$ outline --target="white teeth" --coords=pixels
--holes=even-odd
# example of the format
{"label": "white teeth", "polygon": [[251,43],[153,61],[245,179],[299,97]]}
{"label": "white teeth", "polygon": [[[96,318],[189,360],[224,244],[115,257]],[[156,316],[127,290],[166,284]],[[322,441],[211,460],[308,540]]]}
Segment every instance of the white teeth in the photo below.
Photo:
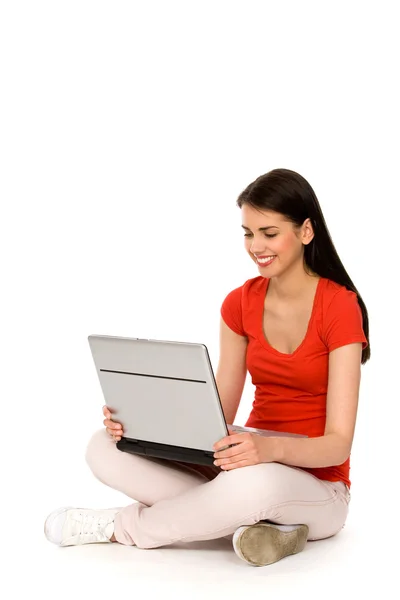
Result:
{"label": "white teeth", "polygon": [[261,259],[257,258],[257,262],[264,264],[272,261],[273,258],[275,258],[275,256],[271,256]]}

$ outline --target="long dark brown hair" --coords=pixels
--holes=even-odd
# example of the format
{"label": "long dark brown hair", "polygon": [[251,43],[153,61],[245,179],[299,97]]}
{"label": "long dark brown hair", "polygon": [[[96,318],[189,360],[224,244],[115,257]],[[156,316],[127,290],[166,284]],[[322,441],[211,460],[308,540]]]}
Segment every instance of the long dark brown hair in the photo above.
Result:
{"label": "long dark brown hair", "polygon": [[247,204],[259,210],[270,210],[282,215],[298,227],[302,226],[305,220],[309,218],[313,226],[314,236],[311,242],[304,247],[304,257],[305,267],[322,277],[327,278],[339,284],[356,293],[362,314],[364,333],[368,341],[368,346],[362,350],[361,364],[365,364],[370,357],[369,332],[369,322],[367,309],[358,291],[350,278],[339,257],[326,224],[319,202],[313,189],[306,179],[294,171],[286,169],[275,169],[257,178],[238,196],[237,205],[241,208],[243,204]]}

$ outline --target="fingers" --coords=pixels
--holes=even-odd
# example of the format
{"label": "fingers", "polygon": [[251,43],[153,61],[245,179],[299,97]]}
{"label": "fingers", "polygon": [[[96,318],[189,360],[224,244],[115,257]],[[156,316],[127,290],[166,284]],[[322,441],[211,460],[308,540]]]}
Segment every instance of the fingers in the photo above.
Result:
{"label": "fingers", "polygon": [[106,429],[107,432],[116,442],[121,440],[122,436],[122,432],[116,432],[115,429],[107,428]]}
{"label": "fingers", "polygon": [[223,465],[220,465],[220,468],[224,471],[228,471],[232,470],[246,466],[249,466],[257,463],[248,462],[247,460],[241,460],[243,461],[239,461],[232,463],[227,463]]}
{"label": "fingers", "polygon": [[217,442],[212,446],[215,451],[223,450],[222,449],[229,446],[235,446],[241,444],[250,440],[250,435],[246,432],[237,433],[231,434],[223,438]]}
{"label": "fingers", "polygon": [[107,433],[113,437],[115,441],[121,440],[123,433],[122,425],[120,423],[112,421],[112,415],[111,410],[108,406],[103,406],[103,415],[106,417],[103,421],[104,426],[105,425]]}
{"label": "fingers", "polygon": [[112,413],[110,408],[105,405],[103,407],[103,414],[107,419],[111,419],[111,417]]}
{"label": "fingers", "polygon": [[109,419],[104,419],[103,423],[109,432],[112,432],[113,435],[122,435],[123,431],[122,425]]}
{"label": "fingers", "polygon": [[[106,430],[112,438],[113,437],[115,441],[120,441],[123,435],[122,426],[118,424],[113,424],[113,426],[106,426]],[[114,426],[117,425],[117,427]]]}
{"label": "fingers", "polygon": [[244,453],[246,451],[238,444],[236,444],[224,450],[220,450],[213,455],[215,459],[230,459],[234,457],[236,458],[238,456]]}
{"label": "fingers", "polygon": [[109,428],[114,430],[117,429],[122,429],[122,425],[121,424],[110,419],[104,419],[103,422],[104,425]]}

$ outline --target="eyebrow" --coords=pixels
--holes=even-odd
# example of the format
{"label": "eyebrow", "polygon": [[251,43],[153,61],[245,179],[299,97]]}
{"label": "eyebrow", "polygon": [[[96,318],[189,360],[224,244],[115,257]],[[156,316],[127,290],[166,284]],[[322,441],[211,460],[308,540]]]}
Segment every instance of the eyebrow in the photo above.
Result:
{"label": "eyebrow", "polygon": [[[260,227],[258,230],[260,231],[264,231],[273,228],[279,228],[276,226],[268,226],[264,227]],[[246,230],[251,231],[249,228],[243,225],[241,225],[242,228]]]}

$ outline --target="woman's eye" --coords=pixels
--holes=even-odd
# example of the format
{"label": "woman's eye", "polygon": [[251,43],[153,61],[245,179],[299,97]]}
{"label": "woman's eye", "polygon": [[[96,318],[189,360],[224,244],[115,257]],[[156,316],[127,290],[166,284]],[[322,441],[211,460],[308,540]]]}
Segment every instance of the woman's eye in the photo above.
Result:
{"label": "woman's eye", "polygon": [[[277,234],[268,234],[264,233],[265,237],[269,238],[273,238],[277,236]],[[253,235],[250,233],[246,233],[245,232],[244,237],[250,237]]]}

